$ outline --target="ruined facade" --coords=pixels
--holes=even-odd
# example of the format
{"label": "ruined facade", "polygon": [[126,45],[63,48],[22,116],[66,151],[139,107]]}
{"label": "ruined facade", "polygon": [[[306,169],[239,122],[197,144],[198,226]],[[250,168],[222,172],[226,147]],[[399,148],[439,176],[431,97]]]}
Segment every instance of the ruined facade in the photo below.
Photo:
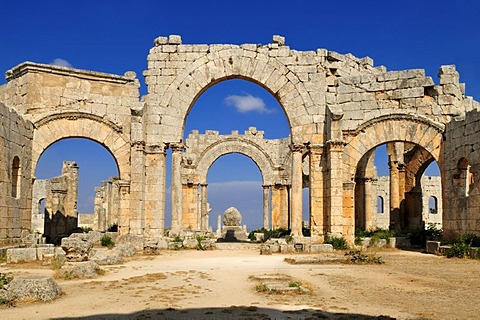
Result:
{"label": "ruined facade", "polygon": [[33,184],[32,203],[31,230],[44,235],[49,242],[58,242],[60,236],[67,236],[77,227],[78,221],[77,203],[78,195],[78,182],[79,168],[74,161],[64,161],[62,166],[61,175],[48,179],[42,179],[34,180]]}
{"label": "ruined facade", "polygon": [[[179,36],[158,37],[147,57],[148,66],[144,73],[148,94],[140,99],[136,76],[132,71],[120,76],[26,62],[6,72],[7,83],[0,87],[0,102],[8,108],[2,120],[9,126],[14,121],[23,133],[11,137],[11,132],[1,131],[5,143],[24,141],[18,155],[23,167],[19,201],[11,195],[13,155],[0,149],[1,162],[4,168],[2,194],[11,216],[2,213],[1,219],[20,222],[2,232],[0,238],[14,238],[18,235],[8,230],[30,229],[32,182],[34,169],[43,151],[56,141],[70,137],[84,137],[98,142],[107,148],[116,160],[119,169],[118,192],[119,232],[152,237],[164,235],[166,214],[172,214],[172,230],[176,232],[188,228],[202,228],[207,196],[205,173],[216,158],[231,152],[242,153],[252,158],[262,172],[264,196],[271,197],[272,208],[265,208],[272,223],[287,224],[297,238],[302,234],[302,187],[307,186],[310,192],[310,222],[312,238],[321,241],[325,234],[341,234],[353,241],[357,208],[369,193],[368,162],[375,147],[387,143],[390,157],[389,203],[390,227],[397,229],[418,219],[417,200],[412,193],[426,166],[433,161],[438,162],[442,179],[443,225],[446,236],[451,237],[463,232],[480,233],[480,195],[477,190],[480,161],[480,119],[477,102],[466,96],[454,66],[440,67],[438,85],[422,70],[388,71],[384,66],[375,66],[371,59],[319,49],[315,51],[296,51],[285,45],[284,38],[275,35],[270,45],[184,45]],[[271,93],[282,106],[290,126],[290,139],[278,141],[259,139],[251,132],[214,137],[215,133],[195,134],[183,142],[185,119],[198,97],[208,88],[222,81],[234,78],[247,80],[259,85]],[[172,151],[172,212],[165,213],[166,149]],[[372,213],[365,211],[360,219],[368,224]]]}

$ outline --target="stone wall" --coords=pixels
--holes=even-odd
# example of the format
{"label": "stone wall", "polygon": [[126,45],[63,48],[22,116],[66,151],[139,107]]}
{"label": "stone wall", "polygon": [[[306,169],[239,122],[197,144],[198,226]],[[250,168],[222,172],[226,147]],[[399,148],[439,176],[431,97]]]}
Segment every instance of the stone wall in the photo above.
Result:
{"label": "stone wall", "polygon": [[448,215],[444,215],[443,224],[446,236],[452,238],[463,232],[472,232],[478,234],[480,233],[480,190],[479,186],[480,176],[480,109],[478,103],[474,102],[475,109],[466,113],[465,117],[451,122],[447,125],[447,129],[445,137],[444,157],[445,169],[442,182],[444,184],[443,203],[444,212],[448,212]]}
{"label": "stone wall", "polygon": [[118,178],[112,178],[107,181],[102,181],[101,186],[95,188],[94,211],[93,225],[91,229],[102,232],[107,231],[108,228],[116,224],[118,225],[119,217],[119,187]]}
{"label": "stone wall", "polygon": [[[353,242],[357,208],[366,202],[374,203],[375,199],[367,196],[373,181],[369,175],[358,175],[376,146],[387,143],[389,149],[391,172],[390,226],[402,229],[402,214],[407,211],[416,216],[423,206],[418,200],[416,179],[430,162],[437,161],[441,172],[443,188],[443,225],[446,234],[452,236],[462,232],[480,232],[478,175],[480,163],[479,103],[464,95],[464,87],[454,66],[440,66],[438,85],[421,70],[388,71],[384,66],[374,66],[373,60],[321,49],[313,51],[296,51],[287,46],[283,37],[274,36],[272,42],[265,45],[183,44],[180,36],[157,37],[147,57],[147,69],[144,74],[149,93],[140,100],[137,77],[131,71],[122,76],[26,62],[6,72],[7,84],[0,86],[0,101],[31,122],[33,126],[10,112],[3,114],[4,129],[16,125],[17,130],[1,132],[6,145],[19,141],[27,147],[18,150],[20,163],[23,167],[22,179],[30,179],[39,157],[48,146],[62,138],[83,137],[97,141],[110,151],[118,165],[118,220],[120,233],[156,237],[164,234],[166,213],[172,215],[172,230],[181,231],[185,218],[189,225],[204,228],[208,200],[206,172],[216,158],[230,152],[244,153],[258,164],[264,180],[264,217],[272,217],[272,225],[287,225],[295,236],[301,236],[302,206],[302,187],[310,187],[310,223],[313,236],[320,241],[325,234],[343,235]],[[253,128],[242,135],[223,135],[210,131],[203,135],[195,133],[183,142],[185,118],[200,95],[213,85],[234,78],[248,80],[261,86],[273,95],[282,106],[290,126],[290,138],[282,140],[265,140],[260,132]],[[172,150],[172,212],[165,213],[167,148]],[[7,208],[31,208],[31,184],[25,191],[26,200],[6,200]],[[6,174],[13,160],[11,151],[4,151]],[[270,193],[272,208],[266,206]],[[27,209],[22,215],[26,218],[31,213]],[[359,193],[365,196],[363,202],[358,199]],[[1,181],[8,181],[9,175],[5,174]],[[363,219],[370,224],[370,214]],[[21,137],[30,137],[24,144]]]}
{"label": "stone wall", "polygon": [[0,102],[0,137],[2,137],[0,145],[0,240],[8,242],[18,241],[22,235],[22,231],[26,231],[30,230],[31,220],[30,214],[31,210],[32,189],[31,180],[32,172],[30,152],[32,146],[33,126],[29,121],[26,121],[13,110],[6,107]]}
{"label": "stone wall", "polygon": [[[421,197],[422,201],[421,218],[425,227],[429,227],[429,224],[433,224],[438,228],[442,229],[442,217],[443,211],[441,178],[438,176],[427,176],[423,175],[421,179]],[[375,202],[369,204],[373,206],[372,211],[376,213],[374,221],[374,227],[385,229],[388,229],[390,225],[390,180],[388,176],[382,176],[375,179],[373,191],[374,189],[375,192],[372,198]],[[437,198],[437,208],[436,212],[430,212],[430,206],[429,202],[431,196]],[[378,197],[383,198],[383,212],[379,212],[378,202]]]}

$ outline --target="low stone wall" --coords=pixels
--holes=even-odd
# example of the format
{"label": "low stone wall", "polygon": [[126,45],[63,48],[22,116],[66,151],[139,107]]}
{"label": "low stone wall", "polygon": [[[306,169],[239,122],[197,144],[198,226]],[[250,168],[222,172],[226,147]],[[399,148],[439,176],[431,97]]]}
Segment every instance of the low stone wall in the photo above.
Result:
{"label": "low stone wall", "polygon": [[52,258],[57,258],[61,260],[65,260],[65,253],[62,248],[47,244],[41,246],[29,248],[10,248],[6,250],[7,263],[25,263],[39,261],[51,262]]}

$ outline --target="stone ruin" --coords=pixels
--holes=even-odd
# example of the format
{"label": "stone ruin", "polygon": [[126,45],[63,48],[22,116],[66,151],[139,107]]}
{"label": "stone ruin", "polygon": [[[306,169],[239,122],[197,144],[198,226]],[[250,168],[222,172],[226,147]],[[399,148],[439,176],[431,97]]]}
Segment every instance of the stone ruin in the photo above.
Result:
{"label": "stone ruin", "polygon": [[[4,142],[0,146],[0,238],[2,242],[19,242],[23,233],[36,228],[38,211],[34,211],[35,168],[42,153],[54,142],[71,137],[87,138],[102,144],[117,161],[119,176],[112,191],[117,200],[113,221],[117,221],[120,234],[152,239],[165,235],[165,215],[171,215],[171,234],[179,234],[187,230],[208,231],[208,186],[205,175],[211,163],[226,153],[239,153],[251,158],[260,167],[263,183],[263,217],[265,227],[289,227],[294,238],[302,239],[302,188],[309,188],[311,242],[322,242],[325,235],[342,235],[352,243],[356,227],[370,228],[376,225],[374,185],[380,186],[372,169],[372,155],[377,146],[386,144],[389,158],[390,177],[386,186],[390,195],[384,195],[384,219],[381,224],[395,230],[404,230],[425,223],[423,172],[430,163],[437,161],[441,176],[441,197],[437,197],[445,238],[453,238],[464,232],[480,233],[480,192],[478,187],[480,167],[480,110],[478,102],[465,95],[465,86],[454,66],[440,66],[437,85],[422,69],[390,71],[384,66],[376,66],[370,57],[361,58],[324,49],[298,51],[287,46],[284,37],[274,36],[272,43],[232,45],[183,44],[180,36],[157,37],[147,57],[147,68],[143,74],[149,92],[140,98],[138,78],[134,72],[118,75],[26,62],[6,71],[7,84],[0,86],[0,134]],[[261,131],[253,128],[242,134],[221,135],[211,130],[203,134],[194,131],[184,142],[184,125],[186,117],[199,96],[216,83],[234,78],[252,81],[273,94],[282,107],[290,125],[291,137],[276,140],[264,139]],[[171,151],[171,212],[165,212],[167,151]],[[98,226],[108,225],[109,213],[100,213]]]}
{"label": "stone ruin", "polygon": [[222,235],[220,239],[223,241],[231,242],[236,241],[245,241],[248,239],[246,231],[241,225],[242,220],[242,216],[236,207],[230,207],[226,209],[223,215],[223,223],[224,225],[222,229]]}

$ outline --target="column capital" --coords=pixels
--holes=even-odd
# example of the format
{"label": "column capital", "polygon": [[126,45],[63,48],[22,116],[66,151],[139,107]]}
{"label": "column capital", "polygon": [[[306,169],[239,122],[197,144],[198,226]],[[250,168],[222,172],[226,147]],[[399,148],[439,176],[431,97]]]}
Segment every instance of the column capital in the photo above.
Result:
{"label": "column capital", "polygon": [[271,187],[270,185],[262,185],[263,189],[267,189]]}
{"label": "column capital", "polygon": [[144,148],[146,154],[165,154],[166,148],[166,146],[164,145],[158,145],[154,144],[156,145],[145,145]]}
{"label": "column capital", "polygon": [[325,145],[320,143],[315,143],[317,144],[309,144],[307,145],[307,149],[312,153],[321,154],[323,151]]}
{"label": "column capital", "polygon": [[342,151],[345,145],[343,141],[337,140],[330,140],[328,141],[327,142],[327,146],[329,150],[334,151]]}
{"label": "column capital", "polygon": [[181,142],[173,142],[175,143],[170,143],[168,144],[169,146],[172,150],[172,152],[181,152],[185,149],[185,145]]}
{"label": "column capital", "polygon": [[290,145],[290,150],[294,153],[299,152],[303,152],[305,148],[305,145],[300,143],[293,143],[291,144]]}

